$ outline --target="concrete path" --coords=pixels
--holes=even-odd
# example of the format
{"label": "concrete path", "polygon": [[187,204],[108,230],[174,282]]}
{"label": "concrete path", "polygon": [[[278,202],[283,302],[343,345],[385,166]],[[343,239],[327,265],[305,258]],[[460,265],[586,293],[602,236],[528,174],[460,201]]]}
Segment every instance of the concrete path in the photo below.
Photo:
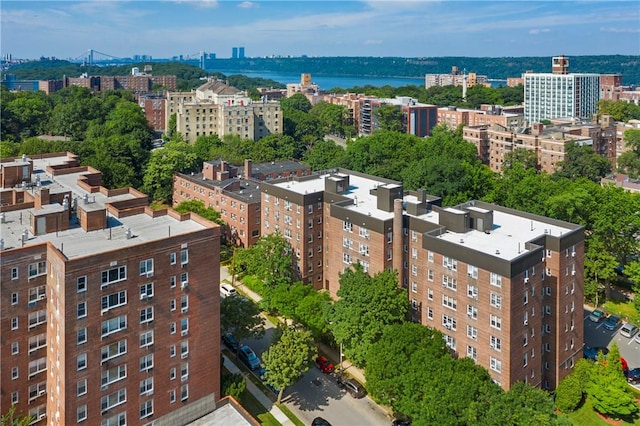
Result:
{"label": "concrete path", "polygon": [[224,365],[231,373],[244,375],[247,389],[269,412],[282,426],[294,426],[294,423],[255,385],[250,379],[246,378],[246,373],[243,373],[228,357],[224,356]]}

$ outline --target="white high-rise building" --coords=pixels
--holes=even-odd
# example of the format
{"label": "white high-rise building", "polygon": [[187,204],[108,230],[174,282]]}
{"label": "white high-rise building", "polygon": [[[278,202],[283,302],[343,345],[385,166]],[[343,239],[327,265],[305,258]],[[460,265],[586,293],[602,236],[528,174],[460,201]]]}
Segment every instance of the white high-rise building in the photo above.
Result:
{"label": "white high-rise building", "polygon": [[529,123],[538,122],[543,119],[564,118],[571,118],[583,120],[590,120],[592,115],[597,112],[597,105],[599,98],[600,74],[568,73],[568,58],[560,56],[553,58],[552,65],[553,73],[527,73],[523,74],[524,86],[524,112],[525,120]]}

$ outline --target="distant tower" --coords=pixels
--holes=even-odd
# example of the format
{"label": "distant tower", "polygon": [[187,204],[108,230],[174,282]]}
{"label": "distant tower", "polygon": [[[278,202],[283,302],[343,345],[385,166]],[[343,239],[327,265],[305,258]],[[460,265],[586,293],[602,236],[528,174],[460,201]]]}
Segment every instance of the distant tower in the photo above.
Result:
{"label": "distant tower", "polygon": [[239,47],[238,50],[238,55],[239,59],[244,59],[245,57],[245,48],[243,47]]}
{"label": "distant tower", "polygon": [[466,102],[467,86],[467,78],[466,69],[464,69],[463,72],[462,91],[462,98],[463,102]]}
{"label": "distant tower", "polygon": [[563,75],[568,74],[569,64],[569,58],[563,55],[552,58],[552,74],[559,74]]}
{"label": "distant tower", "polygon": [[237,47],[233,47],[232,50],[232,59],[238,59],[238,49]]}

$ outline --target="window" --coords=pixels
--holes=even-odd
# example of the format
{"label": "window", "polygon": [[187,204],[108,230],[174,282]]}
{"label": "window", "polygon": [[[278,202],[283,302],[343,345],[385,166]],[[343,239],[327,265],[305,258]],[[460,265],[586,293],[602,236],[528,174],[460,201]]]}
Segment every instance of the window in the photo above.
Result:
{"label": "window", "polygon": [[18,279],[19,275],[18,273],[18,269],[19,268],[15,267],[11,269],[11,279],[14,280]]}
{"label": "window", "polygon": [[468,264],[470,265],[467,265],[467,271],[468,277],[475,279],[479,278],[478,277],[478,270],[477,266],[472,265]]}
{"label": "window", "polygon": [[12,293],[11,298],[11,304],[13,305],[17,305],[18,303],[19,298],[19,294],[17,293]]}
{"label": "window", "polygon": [[501,372],[501,361],[496,358],[492,357],[490,357],[490,369],[491,369],[499,373]]}
{"label": "window", "polygon": [[181,257],[181,265],[185,266],[188,262],[188,249],[182,249],[180,253]]}
{"label": "window", "polygon": [[348,238],[344,237],[343,240],[343,247],[350,249],[354,248],[353,247],[353,240],[352,240]]}
{"label": "window", "polygon": [[29,353],[31,353],[37,350],[38,349],[45,347],[47,343],[46,334],[47,333],[42,333],[37,335],[29,337]]}
{"label": "window", "polygon": [[19,369],[16,365],[16,367],[12,367],[12,371],[11,376],[12,376],[12,380],[18,379],[19,377]]}
{"label": "window", "polygon": [[501,287],[502,276],[498,274],[491,272],[490,275],[490,284],[499,287]]}
{"label": "window", "polygon": [[11,330],[17,330],[19,325],[19,321],[18,317],[12,317],[11,322]]}
{"label": "window", "polygon": [[146,300],[152,297],[153,297],[154,291],[154,287],[153,283],[147,283],[140,286],[140,300]]}
{"label": "window", "polygon": [[429,250],[428,253],[428,262],[429,262],[433,263],[434,261],[434,254],[433,252]]}
{"label": "window", "polygon": [[523,355],[523,367],[526,367],[528,364],[528,355],[529,354],[525,353]]}
{"label": "window", "polygon": [[117,414],[108,418],[108,419],[103,420],[102,419],[101,426],[126,426],[126,414],[127,413],[124,412]]}
{"label": "window", "polygon": [[427,275],[428,281],[434,281],[434,275],[433,270],[428,269],[430,270],[427,271]]}
{"label": "window", "polygon": [[176,369],[175,367],[170,369],[170,380],[175,380],[176,378]]}
{"label": "window", "polygon": [[368,239],[370,238],[369,230],[366,228],[362,226],[360,226],[359,229],[359,236],[363,238]]}
{"label": "window", "polygon": [[171,389],[169,392],[169,402],[171,403],[175,403],[176,401],[176,393],[174,389]]}
{"label": "window", "polygon": [[140,334],[139,341],[139,346],[141,347],[145,347],[149,346],[153,344],[153,330],[149,330]]}
{"label": "window", "polygon": [[444,336],[445,340],[445,344],[450,348],[454,350],[456,349],[456,340],[454,337],[447,335]]}
{"label": "window", "polygon": [[34,312],[33,312],[29,314],[29,327],[30,329],[41,324],[45,323],[47,318],[46,311],[47,310],[42,310]]}
{"label": "window", "polygon": [[453,271],[457,271],[457,260],[446,256],[443,256],[443,266],[448,269]]}
{"label": "window", "polygon": [[86,276],[82,276],[77,278],[77,291],[78,293],[85,292],[87,289],[87,278]]}
{"label": "window", "polygon": [[353,228],[353,224],[352,223],[347,221],[343,221],[343,230],[348,232],[352,232]]}
{"label": "window", "polygon": [[152,395],[153,393],[153,377],[149,377],[140,381],[140,395]]}
{"label": "window", "polygon": [[116,367],[110,369],[101,373],[101,385],[103,388],[113,383],[123,379],[126,377],[126,364],[123,364]]}
{"label": "window", "polygon": [[149,400],[140,404],[140,419],[146,418],[152,415],[153,413],[153,400]]}
{"label": "window", "polygon": [[181,358],[183,359],[187,357],[189,352],[189,348],[188,341],[182,341],[181,344]]}
{"label": "window", "polygon": [[188,399],[188,384],[185,384],[181,386],[181,401],[184,401]]}
{"label": "window", "polygon": [[141,357],[140,358],[139,366],[141,367],[138,369],[142,372],[151,370],[153,367],[153,354],[148,354]]}
{"label": "window", "polygon": [[413,259],[417,259],[418,257],[418,249],[416,247],[412,247],[411,254],[412,252],[411,256]]}
{"label": "window", "polygon": [[101,348],[101,364],[109,360],[117,357],[126,353],[127,351],[127,341],[128,340],[124,339],[117,342],[108,345]]}
{"label": "window", "polygon": [[77,330],[77,343],[78,345],[83,344],[87,342],[87,329],[88,328],[84,327]]}
{"label": "window", "polygon": [[175,334],[176,332],[176,324],[177,323],[173,322],[171,323],[170,324],[170,334]]}
{"label": "window", "polygon": [[87,355],[86,353],[82,353],[77,356],[77,370],[79,371],[87,368]]}
{"label": "window", "polygon": [[181,381],[185,381],[188,380],[189,372],[189,366],[187,362],[181,364]]}
{"label": "window", "polygon": [[77,382],[77,396],[81,396],[87,393],[87,379],[83,379]]}
{"label": "window", "polygon": [[33,401],[34,400],[40,396],[45,394],[46,392],[46,381],[42,381],[42,382],[32,385],[29,386],[29,402]]}
{"label": "window", "polygon": [[35,302],[44,299],[46,296],[46,287],[43,285],[41,286],[29,288],[29,302]]}
{"label": "window", "polygon": [[81,302],[77,304],[77,319],[84,318],[87,316],[87,303],[85,302]]}
{"label": "window", "polygon": [[351,255],[347,253],[343,253],[343,263],[347,264],[351,264],[353,260]]}
{"label": "window", "polygon": [[427,310],[427,318],[432,320],[433,318],[433,309],[430,307],[428,307]]}
{"label": "window", "polygon": [[497,351],[501,351],[501,339],[495,336],[491,336],[490,339],[490,348],[495,350]]}
{"label": "window", "polygon": [[175,345],[171,345],[170,348],[170,357],[172,358],[176,356],[176,347]]}
{"label": "window", "polygon": [[170,279],[170,288],[175,288],[176,286],[177,279],[176,281],[176,276],[171,276]]}
{"label": "window", "polygon": [[12,355],[18,354],[19,352],[19,343],[17,342],[12,342],[11,347],[11,351]]}
{"label": "window", "polygon": [[528,292],[525,291],[524,293],[523,300],[523,304],[526,305],[528,304]]}
{"label": "window", "polygon": [[499,294],[492,292],[490,294],[490,302],[491,306],[496,308],[499,309],[501,308],[501,297]]}
{"label": "window", "polygon": [[140,324],[142,324],[153,321],[153,306],[149,306],[148,308],[141,309],[140,312]]}
{"label": "window", "polygon": [[455,298],[444,295],[442,297],[442,305],[453,310],[457,310],[457,302]]}
{"label": "window", "polygon": [[467,357],[471,358],[475,361],[477,361],[477,350],[476,348],[471,346],[467,346]]}
{"label": "window", "polygon": [[29,279],[46,274],[47,270],[46,269],[46,261],[40,261],[38,262],[29,264],[28,273],[28,275]]}
{"label": "window", "polygon": [[126,290],[125,290],[105,296],[102,297],[101,304],[102,313],[114,308],[125,305],[127,302],[126,294]]}
{"label": "window", "polygon": [[412,281],[412,283],[411,288],[413,293],[416,293],[418,290],[418,284],[414,281]]}
{"label": "window", "polygon": [[490,323],[491,327],[498,329],[501,329],[501,318],[494,315],[490,315]]}
{"label": "window", "polygon": [[412,270],[412,274],[413,276],[417,276],[418,274],[418,266],[414,264],[413,264],[411,268]]}
{"label": "window", "polygon": [[417,300],[416,299],[412,299],[411,301],[412,309],[414,310],[418,310],[419,306],[419,304]]}
{"label": "window", "polygon": [[127,315],[123,315],[103,321],[101,327],[102,339],[113,333],[123,330],[127,328]]}
{"label": "window", "polygon": [[172,265],[176,264],[176,254],[177,253],[173,252],[171,253],[170,254],[170,264]]}
{"label": "window", "polygon": [[442,286],[455,291],[457,290],[457,279],[446,275],[443,275],[442,280],[443,284],[444,285]]}
{"label": "window", "polygon": [[106,395],[101,398],[101,409],[103,412],[111,408],[126,402],[126,389],[121,389],[111,394]]}
{"label": "window", "polygon": [[126,280],[127,276],[126,270],[126,266],[121,266],[106,270],[101,272],[101,286],[104,287],[111,284],[125,280]]}
{"label": "window", "polygon": [[454,317],[451,317],[445,314],[443,314],[442,319],[442,323],[445,328],[450,330],[454,330],[454,332],[457,328],[457,323]]}
{"label": "window", "polygon": [[477,340],[478,331],[477,328],[474,327],[470,325],[467,325],[467,337],[468,337],[474,340]]}
{"label": "window", "polygon": [[478,316],[478,308],[474,306],[470,305],[467,305],[467,316],[471,318],[472,319],[476,320]]}
{"label": "window", "polygon": [[139,266],[140,266],[139,270],[141,276],[145,275],[149,277],[153,276],[154,267],[153,262],[154,264],[153,259],[148,259],[140,262]]}
{"label": "window", "polygon": [[369,246],[361,243],[359,243],[359,253],[364,256],[369,256]]}
{"label": "window", "polygon": [[77,411],[77,421],[79,422],[83,421],[87,419],[87,405],[85,404],[78,406]]}
{"label": "window", "polygon": [[478,296],[478,289],[476,286],[472,285],[467,285],[467,293],[468,297],[472,298],[477,300]]}
{"label": "window", "polygon": [[182,313],[186,313],[188,310],[188,295],[184,295],[182,296],[181,297],[181,311]]}
{"label": "window", "polygon": [[428,300],[433,300],[434,296],[433,290],[429,288],[427,290],[427,296]]}
{"label": "window", "polygon": [[183,318],[180,320],[181,330],[181,335],[183,336],[187,334],[188,332],[189,327],[189,323],[188,318]]}

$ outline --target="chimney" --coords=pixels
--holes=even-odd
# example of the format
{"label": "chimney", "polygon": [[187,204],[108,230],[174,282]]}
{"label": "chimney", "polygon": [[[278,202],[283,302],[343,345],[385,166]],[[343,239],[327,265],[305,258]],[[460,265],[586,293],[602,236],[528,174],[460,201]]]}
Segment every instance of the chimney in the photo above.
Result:
{"label": "chimney", "polygon": [[244,169],[245,179],[250,179],[252,176],[252,160],[250,159],[245,159]]}

